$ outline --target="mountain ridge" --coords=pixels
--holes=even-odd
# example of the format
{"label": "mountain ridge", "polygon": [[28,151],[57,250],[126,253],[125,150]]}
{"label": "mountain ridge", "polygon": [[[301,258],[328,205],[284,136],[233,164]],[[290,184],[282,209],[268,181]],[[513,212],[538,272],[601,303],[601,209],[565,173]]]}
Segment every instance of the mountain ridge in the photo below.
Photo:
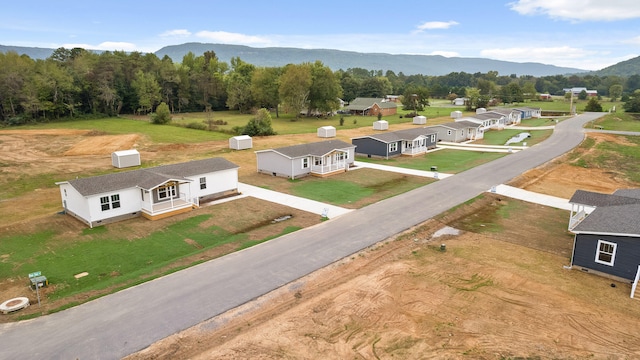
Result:
{"label": "mountain ridge", "polygon": [[[434,76],[446,75],[454,72],[477,73],[486,73],[490,71],[497,71],[502,75],[530,75],[538,77],[543,76],[589,73],[588,70],[564,67],[533,62],[526,62],[522,63],[480,58],[446,57],[439,55],[393,54],[383,53],[366,53],[328,49],[309,49],[281,47],[258,48],[240,45],[191,42],[175,45],[170,45],[157,50],[154,54],[160,58],[168,56],[175,62],[181,62],[184,55],[191,52],[198,56],[207,51],[214,51],[219,59],[224,62],[230,63],[231,58],[240,57],[243,61],[261,67],[282,66],[292,63],[296,64],[319,61],[333,70],[346,70],[350,68],[361,68],[373,71],[381,70],[385,72],[390,70],[397,74],[412,75],[418,74]],[[14,51],[19,54],[24,54],[34,59],[45,59],[53,53],[54,49],[0,45],[0,52]]]}

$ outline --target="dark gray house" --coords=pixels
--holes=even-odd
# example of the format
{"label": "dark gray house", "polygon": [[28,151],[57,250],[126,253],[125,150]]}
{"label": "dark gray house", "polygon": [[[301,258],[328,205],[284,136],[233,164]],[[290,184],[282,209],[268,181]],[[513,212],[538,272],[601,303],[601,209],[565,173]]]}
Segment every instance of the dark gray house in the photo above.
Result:
{"label": "dark gray house", "polygon": [[584,271],[626,282],[634,282],[640,268],[640,189],[620,189],[611,194],[605,194],[580,190],[576,191],[569,201],[572,205],[569,230],[575,234],[571,266]]}
{"label": "dark gray house", "polygon": [[355,138],[352,139],[352,144],[356,146],[356,154],[371,157],[376,157],[387,158],[403,155],[414,156],[426,153],[427,150],[435,148],[438,139],[437,132],[426,127],[401,130],[390,132],[379,133]]}
{"label": "dark gray house", "polygon": [[[482,138],[483,134],[479,124],[467,121],[458,121],[452,122],[428,126],[427,128],[433,131],[437,132],[437,137],[438,141],[454,142],[458,143],[470,140],[474,140]],[[478,136],[479,133],[482,136]]]}
{"label": "dark gray house", "polygon": [[354,152],[355,146],[340,140],[328,140],[313,143],[296,145],[266,150],[256,151],[257,163],[257,172],[294,179],[310,175],[323,177],[346,171],[353,164],[355,155]]}

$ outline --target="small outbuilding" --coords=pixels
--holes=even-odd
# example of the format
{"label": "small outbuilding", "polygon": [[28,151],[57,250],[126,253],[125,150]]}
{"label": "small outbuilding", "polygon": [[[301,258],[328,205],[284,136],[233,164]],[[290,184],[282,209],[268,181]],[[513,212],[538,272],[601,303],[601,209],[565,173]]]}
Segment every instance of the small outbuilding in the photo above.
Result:
{"label": "small outbuilding", "polygon": [[452,117],[450,118],[457,119],[462,118],[462,112],[460,111],[453,111],[454,112],[451,112],[450,116]]}
{"label": "small outbuilding", "polygon": [[121,168],[132,167],[141,165],[140,155],[138,151],[134,149],[126,150],[116,151],[112,153],[112,165],[117,168]]}
{"label": "small outbuilding", "polygon": [[416,125],[422,125],[426,124],[427,120],[428,119],[424,116],[420,115],[413,117],[413,124]]}
{"label": "small outbuilding", "polygon": [[380,120],[373,122],[373,129],[376,130],[388,130],[389,126],[387,121],[385,120]]}
{"label": "small outbuilding", "polygon": [[252,148],[252,138],[248,135],[238,135],[240,136],[235,136],[229,139],[229,147],[232,149],[239,150],[248,149]]}
{"label": "small outbuilding", "polygon": [[324,126],[317,129],[317,136],[323,138],[331,138],[336,136],[336,128],[332,126]]}

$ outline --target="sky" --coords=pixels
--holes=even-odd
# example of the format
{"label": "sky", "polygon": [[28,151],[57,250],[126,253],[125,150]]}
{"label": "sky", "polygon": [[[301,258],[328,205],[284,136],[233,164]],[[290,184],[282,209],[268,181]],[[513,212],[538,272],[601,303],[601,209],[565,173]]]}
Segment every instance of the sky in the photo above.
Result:
{"label": "sky", "polygon": [[482,58],[518,62],[533,62],[589,70],[597,70],[640,55],[640,0],[462,0],[454,1],[410,0],[396,1],[361,0],[342,1],[246,0],[242,1],[194,0],[127,0],[94,1],[86,0],[6,1],[0,9],[0,45],[52,48],[82,47],[86,49],[154,52],[165,46],[193,42],[243,45],[255,47],[288,47],[314,49],[332,49],[370,53],[441,55],[448,57]]}

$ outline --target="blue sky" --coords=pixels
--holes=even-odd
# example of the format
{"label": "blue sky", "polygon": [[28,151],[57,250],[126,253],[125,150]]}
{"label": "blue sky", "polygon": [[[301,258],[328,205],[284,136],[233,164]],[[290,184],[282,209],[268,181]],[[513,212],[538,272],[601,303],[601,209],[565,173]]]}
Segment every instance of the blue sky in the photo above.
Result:
{"label": "blue sky", "polygon": [[153,52],[165,46],[191,42],[236,44],[257,47],[286,47],[334,49],[351,51],[402,54],[443,55],[449,57],[477,57],[518,62],[536,62],[592,70],[596,70],[640,55],[640,2],[636,0],[479,0],[437,1],[426,0],[380,1],[340,1],[328,0],[308,2],[291,0],[199,1],[186,0],[176,1],[115,0],[98,2],[83,0],[6,1],[1,7],[0,44],[5,45],[52,48],[77,46],[89,49]]}

